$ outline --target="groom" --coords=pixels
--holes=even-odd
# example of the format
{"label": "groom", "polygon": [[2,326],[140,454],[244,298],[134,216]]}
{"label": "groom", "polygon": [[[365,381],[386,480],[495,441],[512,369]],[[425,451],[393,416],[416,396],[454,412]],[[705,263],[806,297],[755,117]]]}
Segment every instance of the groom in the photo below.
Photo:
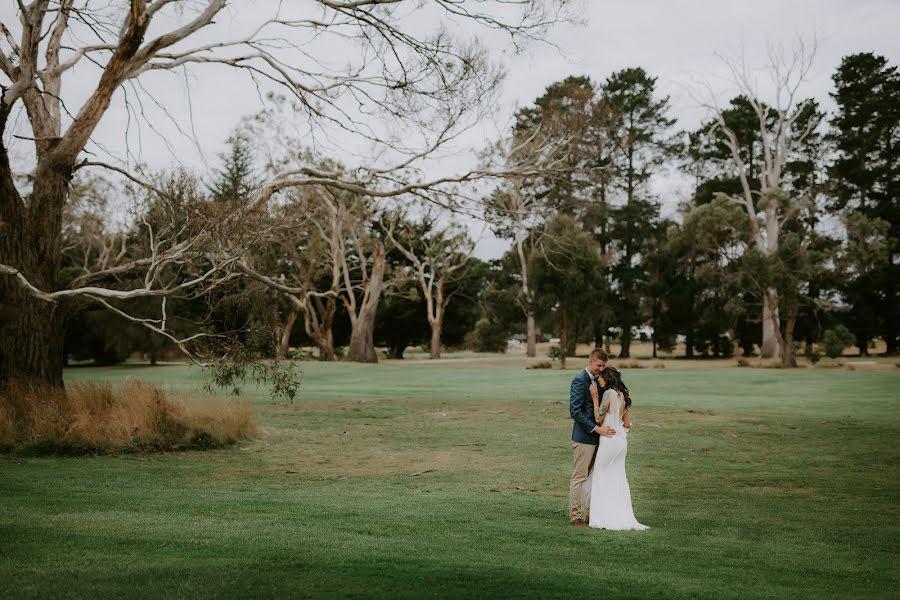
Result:
{"label": "groom", "polygon": [[593,417],[593,404],[590,394],[590,386],[607,364],[609,355],[603,350],[596,347],[590,354],[587,367],[576,375],[570,386],[570,415],[574,421],[572,435],[572,443],[574,454],[574,464],[570,487],[570,524],[577,526],[586,526],[589,516],[589,506],[581,507],[582,487],[593,465],[600,435],[609,436],[615,435],[615,429],[608,427],[602,427],[596,424]]}

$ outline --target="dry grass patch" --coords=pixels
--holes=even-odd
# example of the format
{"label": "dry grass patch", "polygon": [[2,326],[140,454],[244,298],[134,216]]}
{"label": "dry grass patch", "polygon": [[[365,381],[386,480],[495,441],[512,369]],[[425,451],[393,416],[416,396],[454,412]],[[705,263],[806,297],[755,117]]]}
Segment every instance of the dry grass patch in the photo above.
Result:
{"label": "dry grass patch", "polygon": [[645,365],[637,360],[631,359],[632,360],[618,362],[617,365],[619,368],[634,369],[638,369],[645,368]]}
{"label": "dry grass patch", "polygon": [[0,392],[0,449],[32,449],[53,452],[112,452],[132,450],[152,451],[224,447],[256,434],[256,419],[251,405],[209,397],[194,401],[173,397],[158,386],[135,379],[116,386],[105,383],[75,383],[67,389],[12,383]]}
{"label": "dry grass patch", "polygon": [[552,365],[551,361],[541,361],[537,362],[527,364],[525,369],[551,369],[553,365]]}

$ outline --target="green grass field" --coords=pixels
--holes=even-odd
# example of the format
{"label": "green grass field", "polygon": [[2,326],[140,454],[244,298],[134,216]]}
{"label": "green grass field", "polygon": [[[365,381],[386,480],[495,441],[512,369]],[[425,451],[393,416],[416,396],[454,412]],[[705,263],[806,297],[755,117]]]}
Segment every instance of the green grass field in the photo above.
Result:
{"label": "green grass field", "polygon": [[[636,404],[627,465],[637,518],[651,530],[621,533],[570,528],[566,513],[571,454],[566,390],[575,371],[525,370],[517,360],[366,365],[304,363],[304,389],[294,405],[274,403],[264,390],[246,390],[259,409],[259,438],[226,451],[83,457],[0,456],[0,598],[192,597],[470,598],[897,598],[900,585],[897,556],[900,545],[900,371],[774,370],[726,368],[625,370]],[[203,373],[186,367],[70,369],[66,380],[144,378],[186,392],[203,385]]]}

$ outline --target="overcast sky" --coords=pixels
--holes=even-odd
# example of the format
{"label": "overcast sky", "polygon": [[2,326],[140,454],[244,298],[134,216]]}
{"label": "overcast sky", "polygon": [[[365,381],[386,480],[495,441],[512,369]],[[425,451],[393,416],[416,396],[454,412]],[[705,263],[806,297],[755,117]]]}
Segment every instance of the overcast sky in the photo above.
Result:
{"label": "overcast sky", "polygon": [[[495,37],[484,35],[487,46],[497,49],[495,58],[506,65],[508,72],[495,122],[485,123],[462,138],[455,153],[442,159],[441,170],[462,170],[474,163],[468,149],[477,149],[506,126],[516,106],[530,103],[548,84],[572,74],[585,74],[600,84],[612,71],[638,65],[657,77],[659,93],[671,96],[672,115],[678,118],[678,129],[694,128],[705,115],[688,93],[693,81],[707,80],[726,98],[731,95],[723,62],[715,54],[733,55],[743,50],[749,65],[763,67],[767,42],[789,47],[798,35],[819,37],[817,60],[804,92],[830,108],[831,75],[844,55],[869,50],[885,56],[894,64],[900,61],[900,0],[715,0],[584,0],[586,25],[557,27],[549,37],[559,48],[539,44],[517,55]],[[201,171],[216,165],[228,134],[241,117],[259,110],[258,90],[245,79],[223,68],[196,69],[188,81],[169,75],[152,79],[156,96],[177,99],[182,109],[176,116],[183,123],[191,123],[199,145],[162,123],[157,133],[143,127],[139,144],[133,132],[130,144],[137,159],[159,169],[181,163]],[[115,153],[119,152],[127,118],[125,111],[112,109],[102,122],[96,138]],[[654,187],[668,212],[687,191],[687,183],[662,173]],[[498,256],[506,244],[486,237],[477,251],[483,257]],[[0,17],[6,24],[16,20],[13,1],[1,0]],[[240,23],[242,7],[239,2],[227,17]],[[186,86],[190,89],[192,112],[189,116]],[[478,29],[465,25],[471,33]]]}

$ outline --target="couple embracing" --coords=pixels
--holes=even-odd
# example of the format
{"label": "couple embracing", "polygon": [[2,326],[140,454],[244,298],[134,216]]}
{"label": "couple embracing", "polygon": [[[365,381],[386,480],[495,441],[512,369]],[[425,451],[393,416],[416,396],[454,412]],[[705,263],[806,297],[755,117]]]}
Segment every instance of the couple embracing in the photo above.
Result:
{"label": "couple embracing", "polygon": [[641,530],[649,528],[639,523],[634,517],[629,486],[625,470],[625,461],[627,450],[627,434],[631,427],[630,412],[631,398],[618,370],[607,366],[608,354],[601,349],[594,349],[590,355],[587,367],[574,378],[570,387],[570,414],[574,422],[572,434],[574,465],[570,488],[570,521],[573,525],[614,530]]}

